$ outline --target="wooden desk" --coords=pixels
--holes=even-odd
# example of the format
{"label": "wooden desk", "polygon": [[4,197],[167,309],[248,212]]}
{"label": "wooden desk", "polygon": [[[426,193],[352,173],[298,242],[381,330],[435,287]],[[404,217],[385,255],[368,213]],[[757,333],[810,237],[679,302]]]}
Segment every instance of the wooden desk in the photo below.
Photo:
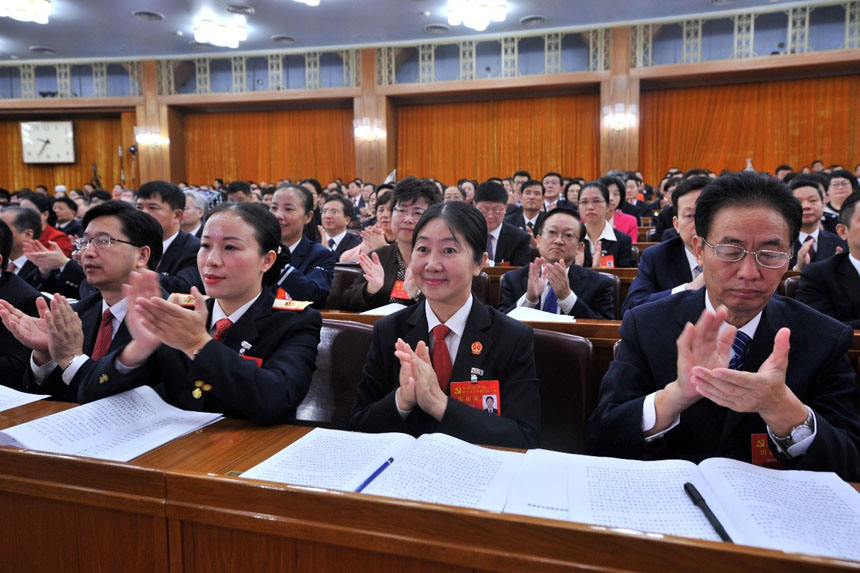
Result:
{"label": "wooden desk", "polygon": [[[275,571],[279,570],[420,571],[525,571],[570,569],[658,571],[789,570],[817,571],[858,570],[860,565],[743,547],[569,523],[242,479],[231,476],[256,465],[310,430],[293,426],[257,427],[246,421],[224,420],[123,464],[0,448],[0,498],[4,511],[4,569],[12,571]],[[43,402],[10,412],[0,425],[61,410],[68,405]]]}

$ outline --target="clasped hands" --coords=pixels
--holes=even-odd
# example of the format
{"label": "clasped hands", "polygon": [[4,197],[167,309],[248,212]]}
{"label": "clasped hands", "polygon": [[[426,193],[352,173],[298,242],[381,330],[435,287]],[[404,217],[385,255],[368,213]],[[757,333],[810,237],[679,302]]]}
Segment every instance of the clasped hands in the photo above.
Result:
{"label": "clasped hands", "polygon": [[129,284],[123,285],[123,293],[129,302],[125,321],[132,340],[123,350],[120,360],[125,366],[131,367],[138,366],[163,343],[181,351],[193,359],[196,352],[212,339],[206,329],[206,322],[208,315],[204,297],[196,287],[192,287],[191,294],[194,299],[194,309],[187,309],[163,299],[158,274],[149,270],[141,272],[131,272]]}
{"label": "clasped hands", "polygon": [[563,300],[571,294],[571,290],[568,275],[568,269],[562,260],[550,264],[542,257],[538,257],[529,264],[528,287],[527,285],[526,300],[532,304],[538,304],[548,281],[559,301]]}
{"label": "clasped hands", "polygon": [[83,353],[83,333],[80,319],[65,297],[56,294],[49,305],[42,296],[36,299],[36,306],[39,314],[38,318],[30,316],[20,311],[4,300],[0,300],[0,318],[5,326],[19,342],[33,350],[33,361],[40,366],[53,360],[65,369],[75,356]]}
{"label": "clasped hands", "polygon": [[755,373],[728,369],[737,328],[724,323],[729,311],[722,304],[716,311],[704,310],[696,324],[688,323],[677,340],[677,379],[656,394],[657,423],[650,433],[655,433],[667,428],[680,413],[703,397],[719,405],[740,413],[758,413],[776,435],[786,435],[793,426],[805,420],[807,414],[805,406],[786,385],[785,380],[788,362],[790,329],[782,328],[776,333],[772,352]]}
{"label": "clasped hands", "polygon": [[435,372],[432,366],[428,345],[423,341],[419,341],[414,351],[406,342],[398,338],[395,347],[395,355],[400,361],[401,366],[398,387],[395,399],[400,410],[410,411],[417,405],[436,420],[440,422],[448,405],[448,397],[441,389]]}

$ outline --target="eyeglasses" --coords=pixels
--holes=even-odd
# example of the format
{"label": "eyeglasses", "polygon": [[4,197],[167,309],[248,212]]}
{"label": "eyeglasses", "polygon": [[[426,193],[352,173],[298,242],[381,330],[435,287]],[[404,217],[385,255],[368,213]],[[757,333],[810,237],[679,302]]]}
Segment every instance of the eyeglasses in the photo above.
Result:
{"label": "eyeglasses", "polygon": [[829,187],[850,187],[850,184],[851,185],[849,181],[844,179],[834,179],[829,182]]}
{"label": "eyeglasses", "polygon": [[713,245],[703,238],[704,244],[712,248],[715,254],[718,259],[727,262],[739,262],[748,254],[754,255],[756,262],[761,266],[768,268],[777,269],[787,264],[791,257],[791,253],[787,253],[779,251],[765,250],[750,251],[738,245],[720,244]]}
{"label": "eyeglasses", "polygon": [[123,240],[107,235],[102,235],[92,238],[79,238],[74,242],[74,246],[77,251],[84,251],[91,244],[100,249],[109,247],[117,242],[127,244],[135,247],[139,247],[131,242]]}
{"label": "eyeglasses", "polygon": [[602,199],[599,199],[595,200],[580,200],[578,204],[582,207],[594,206],[595,207],[599,205],[603,204],[606,202]]}
{"label": "eyeglasses", "polygon": [[506,211],[505,207],[488,208],[479,208],[479,211],[484,215],[495,215],[497,216],[502,214]]}
{"label": "eyeglasses", "polygon": [[561,237],[564,242],[568,243],[572,243],[578,241],[579,237],[575,233],[571,232],[560,233],[553,229],[549,229],[542,232],[541,235],[551,241],[554,241],[560,237]]}

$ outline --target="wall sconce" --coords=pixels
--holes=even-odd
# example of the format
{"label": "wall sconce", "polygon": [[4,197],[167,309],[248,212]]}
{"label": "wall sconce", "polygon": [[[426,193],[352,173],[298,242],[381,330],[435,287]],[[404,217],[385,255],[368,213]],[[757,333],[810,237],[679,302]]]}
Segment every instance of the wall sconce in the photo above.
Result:
{"label": "wall sconce", "polygon": [[638,110],[636,105],[627,105],[623,103],[617,103],[613,106],[607,105],[602,108],[604,123],[607,127],[615,131],[623,131],[635,126],[638,118]]}
{"label": "wall sconce", "polygon": [[381,120],[378,117],[372,120],[368,116],[363,118],[354,120],[353,123],[355,137],[366,142],[372,142],[386,137],[386,131],[383,129]]}
{"label": "wall sconce", "polygon": [[134,126],[135,141],[142,146],[150,146],[169,145],[170,139],[161,135],[160,127],[156,126]]}

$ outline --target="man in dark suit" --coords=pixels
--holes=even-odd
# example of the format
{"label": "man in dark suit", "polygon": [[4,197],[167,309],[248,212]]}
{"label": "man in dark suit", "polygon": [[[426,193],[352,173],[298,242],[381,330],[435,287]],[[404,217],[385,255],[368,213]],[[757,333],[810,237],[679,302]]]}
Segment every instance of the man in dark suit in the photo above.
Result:
{"label": "man in dark suit", "polygon": [[704,278],[694,252],[693,237],[695,233],[695,220],[696,202],[702,190],[711,179],[707,177],[692,177],[685,180],[673,190],[672,201],[674,211],[673,224],[679,236],[646,249],[640,259],[637,274],[631,286],[622,308],[624,312],[641,304],[654,301],[684,290],[695,290],[704,286]]}
{"label": "man in dark suit", "polygon": [[12,244],[7,267],[9,272],[15,275],[35,288],[39,288],[41,277],[37,265],[30,261],[24,253],[24,247],[32,241],[38,240],[41,234],[41,219],[39,214],[33,210],[18,206],[5,207],[0,214],[0,219],[8,225],[12,234]]}
{"label": "man in dark suit", "polygon": [[204,224],[204,219],[209,207],[209,200],[204,194],[194,190],[185,189],[183,192],[185,196],[185,206],[180,227],[184,231],[200,240]]}
{"label": "man in dark suit", "polygon": [[860,480],[860,388],[846,354],[853,341],[852,329],[795,301],[773,295],[789,262],[791,247],[799,231],[802,215],[800,206],[783,183],[765,174],[737,172],[722,176],[704,188],[696,206],[696,255],[703,261],[705,288],[637,307],[625,315],[618,352],[602,382],[598,405],[589,421],[589,442],[595,454],[642,459],[682,458],[696,462],[709,457],[722,456],[765,465],[778,462],[796,469],[834,471],[847,481]]}
{"label": "man in dark suit", "polygon": [[591,319],[615,319],[615,307],[613,293],[613,284],[610,278],[575,264],[575,258],[585,250],[582,238],[585,231],[584,226],[572,210],[565,207],[558,207],[548,213],[539,230],[538,241],[539,257],[529,265],[505,274],[502,279],[499,309],[506,313],[519,306],[537,308],[553,313]]}
{"label": "man in dark suit", "polygon": [[530,238],[526,232],[510,224],[504,222],[504,218],[508,196],[503,186],[493,181],[488,181],[478,186],[475,196],[475,204],[484,216],[487,223],[488,235],[487,254],[495,266],[526,266],[529,261],[529,250]]}
{"label": "man in dark suit", "polygon": [[290,263],[284,269],[278,281],[277,286],[283,289],[293,300],[314,301],[314,306],[318,309],[323,309],[332,283],[336,261],[334,253],[318,243],[311,242],[308,238],[303,236],[291,253]]}
{"label": "man in dark suit", "polygon": [[544,189],[541,182],[534,180],[529,180],[524,182],[521,188],[521,207],[515,210],[504,218],[504,222],[517,227],[530,234],[532,242],[535,245],[534,238],[537,230],[546,216],[546,212],[542,210],[543,206]]}
{"label": "man in dark suit", "polygon": [[798,239],[795,243],[793,256],[790,265],[794,270],[802,271],[806,264],[817,261],[822,261],[839,252],[847,251],[847,246],[844,240],[837,235],[822,228],[821,221],[824,211],[824,192],[814,179],[802,176],[798,176],[791,180],[789,187],[800,203],[803,210],[803,220]]}
{"label": "man in dark suit", "polygon": [[847,240],[848,252],[842,252],[822,261],[808,264],[803,269],[796,296],[797,300],[805,303],[819,311],[835,318],[855,329],[860,329],[860,211],[857,207],[860,202],[860,193],[854,193],[843,202],[840,213],[841,222],[837,229],[842,237]]}
{"label": "man in dark suit", "polygon": [[57,224],[56,228],[67,235],[71,238],[77,238],[82,232],[81,222],[76,218],[78,205],[71,199],[65,196],[62,196],[55,199],[52,209],[56,217]]}
{"label": "man in dark suit", "polygon": [[121,287],[128,282],[131,272],[147,268],[154,269],[161,255],[161,226],[150,216],[121,201],[109,201],[89,210],[83,220],[81,263],[88,283],[96,289],[93,294],[72,306],[62,296],[54,297],[49,310],[43,302],[38,302],[41,317],[55,317],[56,330],[45,331],[39,322],[16,309],[8,302],[0,300],[0,315],[4,324],[20,342],[33,350],[28,371],[23,382],[25,391],[48,394],[59,400],[75,402],[81,378],[111,351],[122,347],[131,340],[124,322],[127,304]]}
{"label": "man in dark suit", "polygon": [[137,208],[154,217],[162,226],[163,234],[162,256],[156,271],[160,273],[162,287],[169,292],[190,293],[191,286],[195,286],[204,293],[204,285],[197,266],[197,256],[200,246],[200,240],[180,228],[186,201],[185,195],[175,184],[157,180],[141,184],[137,194]]}
{"label": "man in dark suit", "polygon": [[322,223],[320,231],[321,243],[334,253],[335,259],[339,261],[342,254],[346,251],[353,248],[361,243],[361,237],[346,230],[355,216],[355,210],[352,202],[340,195],[332,194],[325,199],[322,212]]}

